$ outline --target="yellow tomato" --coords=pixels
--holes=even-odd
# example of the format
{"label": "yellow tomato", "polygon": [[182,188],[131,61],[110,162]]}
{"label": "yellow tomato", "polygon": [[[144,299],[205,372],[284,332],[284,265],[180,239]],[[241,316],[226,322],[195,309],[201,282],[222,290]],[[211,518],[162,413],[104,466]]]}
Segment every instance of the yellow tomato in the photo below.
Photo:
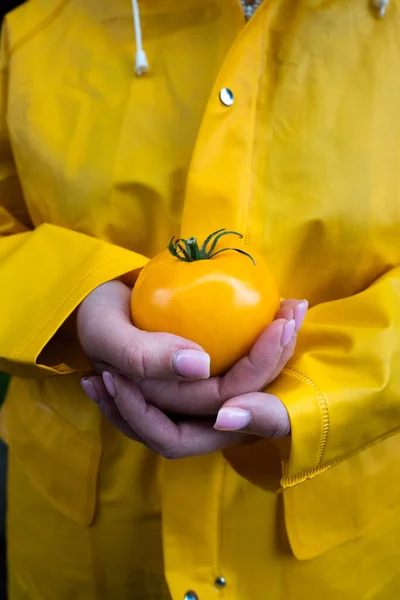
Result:
{"label": "yellow tomato", "polygon": [[210,235],[200,249],[196,238],[171,240],[169,248],[151,260],[142,270],[133,289],[131,304],[132,323],[142,330],[154,332],[167,332],[179,335],[200,345],[211,356],[211,375],[223,374],[236,362],[248,353],[260,334],[273,320],[279,308],[279,295],[276,283],[263,258],[247,253],[241,248],[221,248],[221,238],[228,235],[242,236],[235,232],[221,230]]}

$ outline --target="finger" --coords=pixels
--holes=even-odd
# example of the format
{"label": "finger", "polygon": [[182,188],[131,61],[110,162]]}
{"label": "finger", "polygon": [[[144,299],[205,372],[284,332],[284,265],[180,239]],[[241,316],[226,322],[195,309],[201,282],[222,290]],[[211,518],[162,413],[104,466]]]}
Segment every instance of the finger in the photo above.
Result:
{"label": "finger", "polygon": [[109,395],[103,382],[101,376],[94,376],[92,377],[82,379],[81,386],[86,395],[99,406],[99,408],[104,417],[125,435],[130,438],[136,441],[143,442],[121,416],[116,407],[113,398]]}
{"label": "finger", "polygon": [[[281,355],[280,359],[267,384],[267,385],[275,380],[286,366],[294,354],[295,348],[296,348],[297,336],[296,331],[289,342],[285,347]],[[268,386],[265,386],[258,391],[262,391]]]}
{"label": "finger", "polygon": [[134,327],[131,321],[129,307],[131,290],[119,282],[111,282],[106,286],[102,286],[93,292],[94,296],[88,299],[82,304],[78,314],[78,327],[80,340],[86,354],[99,370],[111,369],[134,379],[172,380],[191,379],[201,379],[209,377],[210,359],[200,346],[181,337],[165,333],[152,333],[144,332]]}
{"label": "finger", "polygon": [[297,339],[297,335],[301,326],[303,323],[308,310],[308,302],[305,300],[300,301],[294,300],[288,300],[281,304],[281,310],[283,314],[292,315],[296,323],[295,332],[290,341],[284,348],[275,371],[272,376],[271,381],[275,380],[284,368],[293,355],[295,350]]}
{"label": "finger", "polygon": [[222,379],[220,384],[222,401],[234,397],[251,392],[255,392],[264,388],[271,380],[286,346],[288,345],[293,337],[295,329],[295,324],[294,320],[285,321],[284,319],[278,319],[273,322],[261,335],[251,350],[249,355],[240,360]]}
{"label": "finger", "polygon": [[296,332],[298,332],[302,324],[307,313],[308,308],[308,304],[307,300],[302,300],[288,299],[281,302],[280,309],[278,313],[277,318],[282,318],[288,320],[294,319],[296,323]]}
{"label": "finger", "polygon": [[177,458],[205,454],[220,450],[240,441],[240,434],[221,432],[214,429],[211,421],[181,421],[175,422],[156,407],[146,403],[138,386],[133,382],[119,375],[113,375],[115,402],[120,414],[140,438],[144,440],[154,451],[166,458]]}
{"label": "finger", "polygon": [[252,393],[231,399],[223,405],[218,414],[214,427],[220,431],[240,431],[266,438],[277,438],[284,437],[290,434],[290,419],[286,408],[279,398],[271,394],[259,393]]}
{"label": "finger", "polygon": [[294,307],[292,303],[288,303],[288,301],[283,301],[280,306],[280,310],[277,314],[276,318],[279,319],[281,318],[286,320],[290,320],[294,319]]}
{"label": "finger", "polygon": [[285,347],[290,341],[294,334],[295,324],[293,320],[288,322],[282,319],[275,321],[263,332],[250,352],[250,354],[242,359],[222,378],[213,378],[200,382],[189,382],[183,383],[144,381],[140,382],[140,387],[146,399],[159,408],[183,414],[210,415],[215,415],[223,402],[235,396],[263,389],[273,378]]}

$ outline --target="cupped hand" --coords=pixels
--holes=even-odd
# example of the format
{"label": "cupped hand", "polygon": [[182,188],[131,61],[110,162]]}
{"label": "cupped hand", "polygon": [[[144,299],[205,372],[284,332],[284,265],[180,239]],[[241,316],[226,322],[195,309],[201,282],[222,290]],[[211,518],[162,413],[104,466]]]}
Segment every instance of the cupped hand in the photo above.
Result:
{"label": "cupped hand", "polygon": [[[264,331],[248,355],[241,360],[224,376],[209,378],[189,354],[190,369],[187,380],[178,375],[174,361],[177,352],[191,350],[205,356],[204,365],[209,358],[197,345],[172,335],[141,332],[132,326],[129,315],[129,289],[122,290],[120,282],[112,282],[95,290],[85,301],[78,315],[78,329],[82,345],[93,365],[102,376],[92,376],[83,380],[82,386],[86,394],[98,404],[104,416],[126,435],[144,444],[165,457],[181,457],[202,454],[220,450],[237,443],[247,443],[256,437],[281,437],[290,433],[290,423],[286,408],[277,397],[261,392],[281,371],[292,355],[296,344],[296,336],[307,312],[307,301],[284,300],[275,321]],[[86,321],[94,315],[98,328],[94,331]],[[99,325],[97,311],[101,312],[108,326]],[[121,347],[116,345],[118,335],[124,342]]]}
{"label": "cupped hand", "polygon": [[79,340],[89,362],[97,373],[105,371],[116,372],[136,380],[142,379],[161,380],[194,380],[208,378],[210,373],[210,359],[200,346],[186,339],[166,333],[147,333],[133,327],[130,315],[130,303],[131,289],[119,281],[112,281],[98,287],[81,303],[77,313],[77,327]]}

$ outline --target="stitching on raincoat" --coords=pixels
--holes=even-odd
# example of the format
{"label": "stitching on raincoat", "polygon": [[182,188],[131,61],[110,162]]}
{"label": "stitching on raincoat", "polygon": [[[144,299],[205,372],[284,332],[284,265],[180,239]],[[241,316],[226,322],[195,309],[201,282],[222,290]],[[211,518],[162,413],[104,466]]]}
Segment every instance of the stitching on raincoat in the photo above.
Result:
{"label": "stitching on raincoat", "polygon": [[226,487],[227,471],[228,466],[226,461],[221,454],[222,462],[220,482],[220,486],[218,491],[217,510],[218,529],[216,537],[217,539],[217,546],[215,556],[215,562],[213,566],[216,568],[214,575],[217,578],[220,572],[220,555],[221,549],[223,545],[223,518],[224,496]]}
{"label": "stitching on raincoat", "polygon": [[10,58],[14,55],[13,54],[26,44],[30,40],[52,23],[55,19],[64,9],[71,0],[62,0],[59,5],[54,8],[46,17],[26,33],[19,39],[15,43],[9,50],[9,54]]}
{"label": "stitching on raincoat", "polygon": [[278,492],[284,492],[285,488],[291,487],[303,483],[305,480],[310,479],[327,471],[331,468],[334,467],[342,462],[351,458],[364,451],[393,436],[400,434],[400,427],[396,427],[395,429],[364,446],[352,452],[342,455],[319,466],[288,477],[284,476],[281,480],[281,488]]}
{"label": "stitching on raincoat", "polygon": [[88,272],[70,292],[63,300],[59,306],[55,310],[44,324],[43,326],[27,344],[18,352],[14,355],[16,359],[20,358],[41,334],[45,331],[47,327],[51,322],[63,308],[69,300],[79,289],[91,275],[105,266],[109,266],[120,261],[116,258],[108,263],[102,263],[98,265],[93,269]]}
{"label": "stitching on raincoat", "polygon": [[[247,210],[244,237],[245,243],[249,243],[251,228],[251,215],[254,203],[254,189],[256,165],[256,154],[255,150],[256,142],[256,123],[259,105],[261,85],[261,81],[264,73],[264,60],[260,60],[260,68],[258,73],[254,108],[253,131],[253,135],[252,152],[250,168],[250,178],[249,193],[247,201]],[[261,35],[261,57],[264,57],[266,50],[266,35]],[[264,6],[270,7],[271,1],[267,0],[264,5],[261,6],[259,10],[261,13],[267,10]]]}
{"label": "stitching on raincoat", "polygon": [[319,450],[317,457],[317,470],[322,464],[323,456],[326,448],[328,435],[330,430],[330,422],[328,404],[327,398],[319,388],[316,383],[307,376],[297,370],[285,367],[284,372],[300,380],[305,383],[314,390],[320,408],[322,419],[322,430]]}

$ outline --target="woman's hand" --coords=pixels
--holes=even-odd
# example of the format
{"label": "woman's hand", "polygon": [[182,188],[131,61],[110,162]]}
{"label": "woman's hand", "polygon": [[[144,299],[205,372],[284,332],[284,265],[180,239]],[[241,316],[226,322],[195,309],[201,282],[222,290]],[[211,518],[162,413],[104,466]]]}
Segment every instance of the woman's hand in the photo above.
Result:
{"label": "woman's hand", "polygon": [[130,288],[118,281],[112,281],[98,287],[81,303],[77,313],[77,323],[78,335],[83,351],[96,372],[110,371],[122,374],[135,380],[149,379],[154,380],[192,380],[208,378],[210,361],[209,357],[197,344],[174,335],[163,333],[146,333],[134,327],[131,320],[129,307],[131,292]]}
{"label": "woman's hand", "polygon": [[[222,449],[236,443],[247,443],[255,438],[244,433],[265,437],[280,437],[290,433],[290,424],[286,409],[279,399],[260,391],[279,374],[294,351],[297,334],[307,310],[307,302],[290,300],[283,302],[277,319],[262,334],[247,357],[238,362],[224,377],[207,378],[209,361],[207,355],[195,344],[172,335],[141,332],[132,326],[129,313],[130,290],[118,282],[111,282],[95,290],[82,304],[78,314],[78,330],[82,345],[95,369],[104,376],[93,376],[83,380],[82,386],[87,395],[98,404],[105,417],[126,435],[143,443],[165,457],[180,457],[207,453]],[[203,356],[198,363],[189,355],[190,372],[187,379],[177,374],[173,359],[182,350],[190,349]]]}

